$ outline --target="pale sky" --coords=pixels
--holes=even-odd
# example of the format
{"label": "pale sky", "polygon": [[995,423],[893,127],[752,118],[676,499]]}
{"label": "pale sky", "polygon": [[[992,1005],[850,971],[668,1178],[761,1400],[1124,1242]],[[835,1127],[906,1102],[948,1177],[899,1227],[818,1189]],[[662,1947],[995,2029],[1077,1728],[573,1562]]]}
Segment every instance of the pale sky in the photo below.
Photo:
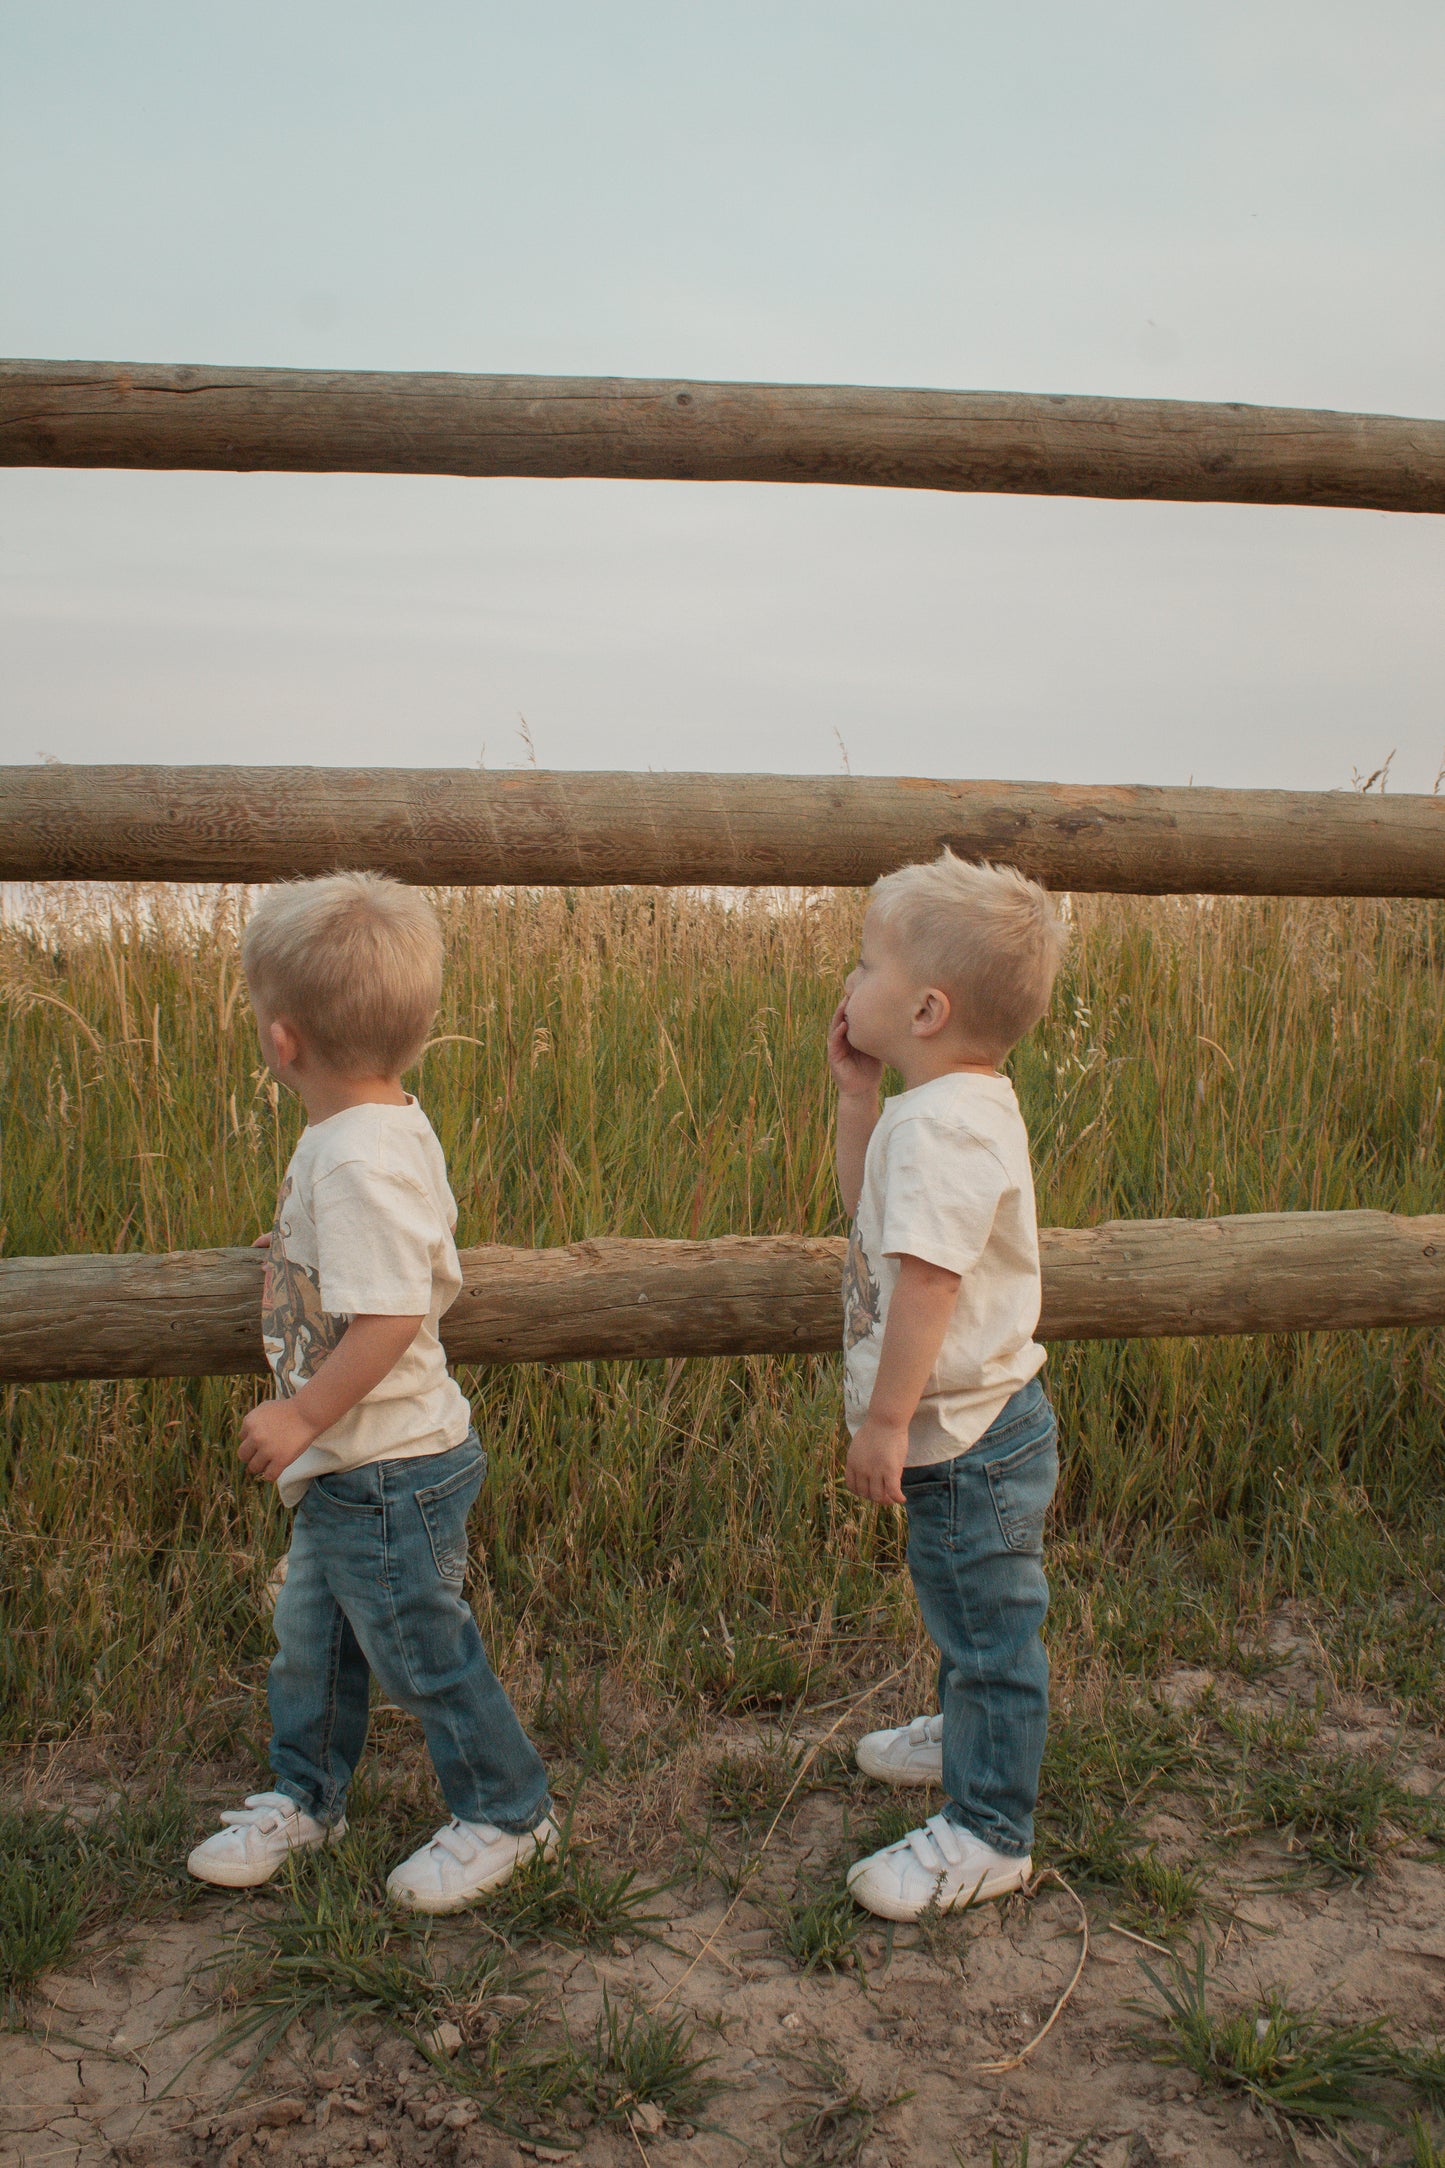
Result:
{"label": "pale sky", "polygon": [[[612,5],[256,0],[243,9],[168,0],[12,0],[0,13],[0,351],[35,358],[750,379],[1106,393],[1445,415],[1445,13],[1435,0],[1104,0],[993,0],[614,0]],[[0,758],[510,765],[524,758],[523,716],[542,766],[783,769],[867,772],[1336,787],[1395,753],[1392,788],[1430,790],[1445,756],[1445,521],[1345,511],[1121,504],[766,486],[0,471]]]}

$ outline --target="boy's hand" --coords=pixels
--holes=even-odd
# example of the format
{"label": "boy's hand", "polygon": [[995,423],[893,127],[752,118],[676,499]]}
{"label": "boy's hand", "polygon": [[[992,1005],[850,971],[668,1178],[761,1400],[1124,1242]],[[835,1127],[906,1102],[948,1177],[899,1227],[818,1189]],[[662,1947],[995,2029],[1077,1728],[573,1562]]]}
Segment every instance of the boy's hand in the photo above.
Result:
{"label": "boy's hand", "polygon": [[272,1241],[272,1233],[268,1231],[259,1235],[253,1239],[252,1247],[269,1249]]}
{"label": "boy's hand", "polygon": [[901,1505],[906,1502],[900,1481],[909,1446],[909,1426],[886,1423],[869,1415],[863,1421],[853,1437],[845,1469],[845,1484],[856,1496],[875,1503]]}
{"label": "boy's hand", "polygon": [[259,1404],[245,1416],[241,1429],[240,1460],[249,1472],[260,1480],[273,1481],[309,1448],[318,1433],[294,1400],[274,1399]]}
{"label": "boy's hand", "polygon": [[831,1020],[827,1037],[827,1056],[830,1069],[839,1090],[845,1097],[860,1095],[876,1096],[882,1083],[883,1063],[853,1047],[846,1034],[846,996],[838,1005]]}

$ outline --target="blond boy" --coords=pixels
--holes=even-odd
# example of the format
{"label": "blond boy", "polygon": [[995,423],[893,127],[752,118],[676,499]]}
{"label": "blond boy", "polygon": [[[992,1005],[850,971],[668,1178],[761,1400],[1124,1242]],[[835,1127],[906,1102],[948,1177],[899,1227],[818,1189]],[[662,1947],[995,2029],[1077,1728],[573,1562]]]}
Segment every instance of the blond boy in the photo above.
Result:
{"label": "blond boy", "polygon": [[248,1797],[188,1858],[193,1876],[229,1888],[265,1883],[291,1851],[332,1842],[344,1831],[345,1796],[368,1733],[369,1675],[421,1724],[451,1819],[387,1880],[393,1901],[420,1912],[453,1912],[506,1880],[522,1860],[557,1845],[544,1768],[490,1666],[464,1592],[468,1516],[486,1465],[464,1396],[448,1372],[438,1322],[462,1285],[453,1236],[456,1212],[438,1139],[400,1078],[418,1059],[440,1002],[443,946],[435,914],[418,892],[373,874],[346,873],[271,889],[249,918],[241,953],[266,1065],[303,1100],[308,1120],[281,1185],[263,1287],[263,1337],[277,1392],[244,1418],[239,1458],[255,1478],[274,1482],[294,1517],[288,1570],[274,1609],[278,1652],[269,1671],[274,1789]]}
{"label": "blond boy", "polygon": [[[1009,868],[967,864],[946,850],[935,864],[908,866],[876,883],[863,928],[861,955],[830,1025],[827,1056],[839,1090],[837,1161],[841,1193],[854,1222],[845,1272],[845,1408],[852,1439],[845,1480],[858,1497],[908,1510],[908,1561],[925,1625],[940,1651],[938,1712],[859,1741],[858,1766],[890,1784],[942,1783],[945,1806],[905,1838],[854,1864],[847,1879],[858,1903],[899,1921],[1017,1889],[1030,1877],[1033,1815],[1047,1723],[1047,1662],[1039,1633],[1048,1602],[1042,1559],[1042,1526],[1057,1477],[1056,1424],[1038,1376],[1046,1356],[1033,1337],[1040,1310],[1039,1257],[1028,1140],[1012,1087],[999,1064],[1046,1010],[1066,934],[1044,891]],[[880,1104],[884,1067],[898,1070],[905,1089]]]}

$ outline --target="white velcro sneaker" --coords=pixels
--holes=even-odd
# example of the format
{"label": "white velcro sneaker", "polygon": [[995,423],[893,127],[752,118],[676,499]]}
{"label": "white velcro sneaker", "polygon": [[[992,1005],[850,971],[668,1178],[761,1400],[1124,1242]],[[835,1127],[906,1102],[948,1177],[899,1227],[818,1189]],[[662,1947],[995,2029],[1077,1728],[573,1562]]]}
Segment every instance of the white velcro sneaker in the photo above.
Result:
{"label": "white velcro sneaker", "polygon": [[491,1826],[452,1819],[427,1843],[390,1873],[386,1885],[388,1896],[401,1907],[430,1914],[443,1914],[463,1909],[488,1892],[507,1883],[519,1866],[540,1855],[545,1860],[555,1856],[560,1835],[554,1822],[548,1817],[532,1830],[514,1835]]}
{"label": "white velcro sneaker", "polygon": [[946,1911],[999,1897],[1022,1887],[1032,1876],[1031,1856],[1013,1857],[1000,1854],[940,1813],[901,1839],[858,1862],[848,1871],[847,1886],[856,1901],[877,1916],[897,1921],[914,1921],[931,1908]]}
{"label": "white velcro sneaker", "polygon": [[222,1828],[191,1851],[187,1863],[189,1874],[207,1883],[226,1888],[256,1887],[270,1880],[291,1851],[336,1843],[346,1832],[345,1819],[325,1826],[299,1808],[290,1797],[275,1791],[246,1796],[243,1809],[222,1811]]}
{"label": "white velcro sneaker", "polygon": [[903,1726],[869,1732],[860,1738],[855,1749],[855,1762],[864,1775],[894,1786],[938,1784],[942,1783],[942,1715],[920,1717]]}

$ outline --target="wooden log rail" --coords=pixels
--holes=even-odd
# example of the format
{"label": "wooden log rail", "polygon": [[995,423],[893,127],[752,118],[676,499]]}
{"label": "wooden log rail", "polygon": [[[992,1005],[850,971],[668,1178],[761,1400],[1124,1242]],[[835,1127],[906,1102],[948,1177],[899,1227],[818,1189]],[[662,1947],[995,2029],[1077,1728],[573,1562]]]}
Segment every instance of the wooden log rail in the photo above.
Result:
{"label": "wooden log rail", "polygon": [[877,778],[451,770],[44,765],[0,768],[0,879],[267,880],[360,865],[435,884],[866,884],[896,865],[934,856],[946,842],[965,856],[1005,859],[1060,890],[1445,897],[1445,797]]}
{"label": "wooden log rail", "polygon": [[11,359],[0,364],[0,464],[74,467],[318,471],[812,483],[1096,497],[1336,506],[1415,512],[1445,511],[1445,422],[1405,417],[1076,395],[679,381],[309,371]]}
{"label": "wooden log rail", "polygon": [[[1445,1216],[1406,1218],[1373,1211],[1110,1223],[1088,1229],[1043,1231],[1044,1340],[1246,1334],[1445,1323]],[[696,1242],[600,1239],[550,1251],[487,1247],[463,1253],[464,1289],[443,1322],[448,1356],[464,1364],[833,1351],[841,1344],[841,1241],[775,1235]],[[255,1249],[0,1260],[0,1378],[17,1381],[257,1373],[263,1368],[258,1319],[262,1263]]]}

